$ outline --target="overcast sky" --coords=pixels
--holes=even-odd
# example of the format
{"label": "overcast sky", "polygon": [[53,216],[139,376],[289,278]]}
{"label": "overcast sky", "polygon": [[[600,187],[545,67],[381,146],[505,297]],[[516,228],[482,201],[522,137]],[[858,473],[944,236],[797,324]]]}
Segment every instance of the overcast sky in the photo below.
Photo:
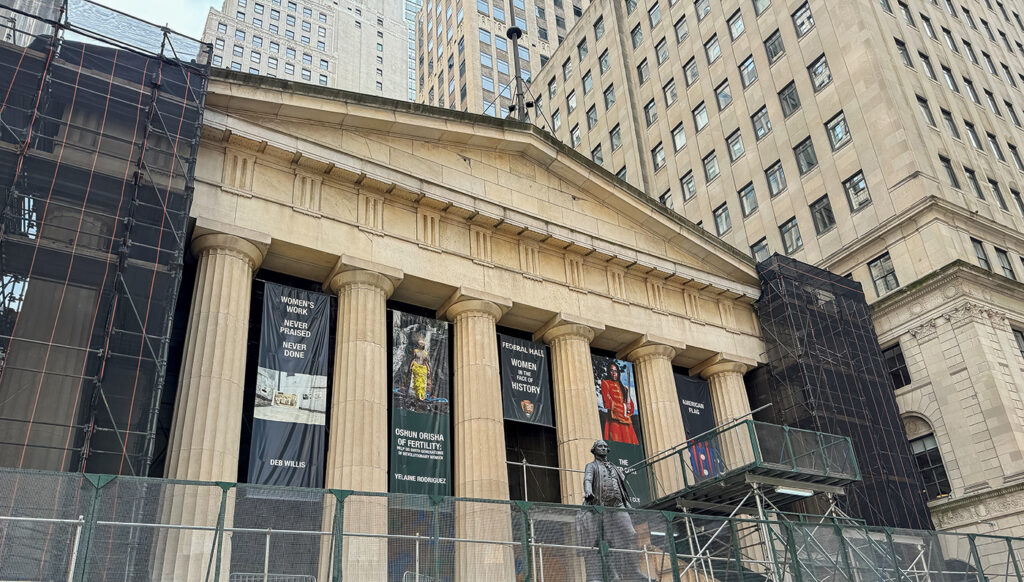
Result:
{"label": "overcast sky", "polygon": [[219,9],[222,4],[222,0],[93,0],[100,4],[106,5],[158,25],[166,25],[174,31],[197,39],[201,37],[208,12],[210,7],[215,6]]}

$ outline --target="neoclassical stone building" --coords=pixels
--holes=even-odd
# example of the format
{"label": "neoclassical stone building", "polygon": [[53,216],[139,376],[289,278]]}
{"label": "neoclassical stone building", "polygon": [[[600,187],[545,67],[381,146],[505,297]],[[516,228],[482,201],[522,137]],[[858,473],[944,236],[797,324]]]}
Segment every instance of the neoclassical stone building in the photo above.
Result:
{"label": "neoclassical stone building", "polygon": [[[559,465],[582,470],[601,431],[594,402],[591,347],[613,353],[635,364],[646,450],[661,451],[685,440],[673,379],[673,365],[709,379],[716,416],[725,421],[750,411],[741,375],[757,363],[764,350],[751,304],[759,294],[753,260],[671,212],[531,125],[230,72],[216,73],[209,89],[196,181],[192,248],[198,263],[166,477],[236,482],[252,278],[259,268],[318,283],[337,296],[336,338],[325,486],[374,492],[388,490],[388,359],[385,314],[389,300],[424,308],[453,323],[453,492],[456,496],[499,499],[509,498],[495,334],[498,325],[526,332],[550,346]],[[563,472],[561,500],[577,504],[582,497],[580,479]]]}

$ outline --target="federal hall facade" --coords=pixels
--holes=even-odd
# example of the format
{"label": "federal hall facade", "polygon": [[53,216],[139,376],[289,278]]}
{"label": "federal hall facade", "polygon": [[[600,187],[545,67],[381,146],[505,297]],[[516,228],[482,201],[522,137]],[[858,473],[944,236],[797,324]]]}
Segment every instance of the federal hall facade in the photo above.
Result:
{"label": "federal hall facade", "polygon": [[[211,79],[196,177],[192,247],[198,266],[166,471],[167,478],[235,482],[237,475],[251,287],[255,271],[262,269],[316,282],[337,296],[338,309],[325,478],[327,488],[385,492],[388,487],[388,359],[385,315],[389,299],[429,309],[453,323],[452,413],[454,496],[506,500],[509,494],[495,333],[498,325],[528,332],[550,346],[558,460],[562,467],[580,470],[591,459],[590,446],[602,434],[594,401],[591,347],[611,352],[635,364],[646,451],[663,451],[685,440],[672,374],[675,365],[708,380],[718,423],[750,412],[742,378],[764,351],[751,305],[759,293],[753,261],[672,213],[530,125],[228,72]],[[579,475],[562,472],[561,502],[579,505],[583,497]]]}

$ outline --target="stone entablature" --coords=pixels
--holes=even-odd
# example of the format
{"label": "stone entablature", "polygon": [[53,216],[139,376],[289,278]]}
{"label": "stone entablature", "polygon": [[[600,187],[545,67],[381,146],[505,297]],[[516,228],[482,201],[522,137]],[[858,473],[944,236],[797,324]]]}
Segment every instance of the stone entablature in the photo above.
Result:
{"label": "stone entablature", "polygon": [[[751,260],[662,208],[529,126],[487,119],[487,123],[456,123],[461,114],[432,113],[417,116],[382,106],[375,108],[214,80],[211,87],[197,179],[195,215],[269,233],[274,241],[264,267],[322,281],[341,254],[377,261],[383,253],[400,258],[404,272],[454,288],[464,283],[479,287],[492,284],[519,289],[516,304],[554,312],[608,313],[612,330],[597,341],[602,348],[619,350],[642,333],[655,332],[695,349],[682,352],[676,363],[691,366],[718,352],[741,353],[756,360],[763,350],[751,304],[759,292]],[[544,322],[518,305],[503,324],[533,329]],[[421,250],[440,268],[425,273],[423,260],[408,260]],[[686,337],[702,337],[699,347]]]}

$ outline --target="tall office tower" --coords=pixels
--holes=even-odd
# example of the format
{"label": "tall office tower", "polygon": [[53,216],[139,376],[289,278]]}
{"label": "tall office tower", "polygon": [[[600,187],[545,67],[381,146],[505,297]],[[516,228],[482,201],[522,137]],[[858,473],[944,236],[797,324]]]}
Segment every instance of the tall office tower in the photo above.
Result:
{"label": "tall office tower", "polygon": [[404,0],[404,8],[403,19],[407,27],[408,49],[408,74],[407,78],[408,98],[411,102],[416,100],[416,46],[415,41],[416,21],[418,13],[422,6],[422,0]]}
{"label": "tall office tower", "polygon": [[583,14],[585,0],[523,0],[477,0],[475,6],[456,0],[427,0],[417,19],[417,102],[442,107],[505,117],[515,92],[513,79],[515,72],[511,41],[506,38],[506,30],[514,25],[523,31],[518,53],[523,77],[527,82],[546,63],[549,57]]}
{"label": "tall office tower", "polygon": [[1024,519],[1024,285],[1018,282],[1024,275],[1024,128],[1024,3],[1019,0],[644,0],[596,0],[533,79],[543,115],[533,118],[561,139],[674,210],[762,261],[775,251],[862,282],[908,436],[921,470],[935,523],[940,529],[958,529],[973,520],[985,520],[987,531],[1000,531]]}
{"label": "tall office tower", "polygon": [[407,99],[407,32],[399,2],[344,0],[225,0],[221,10],[211,9],[202,39],[214,45],[213,66],[399,99]]}

